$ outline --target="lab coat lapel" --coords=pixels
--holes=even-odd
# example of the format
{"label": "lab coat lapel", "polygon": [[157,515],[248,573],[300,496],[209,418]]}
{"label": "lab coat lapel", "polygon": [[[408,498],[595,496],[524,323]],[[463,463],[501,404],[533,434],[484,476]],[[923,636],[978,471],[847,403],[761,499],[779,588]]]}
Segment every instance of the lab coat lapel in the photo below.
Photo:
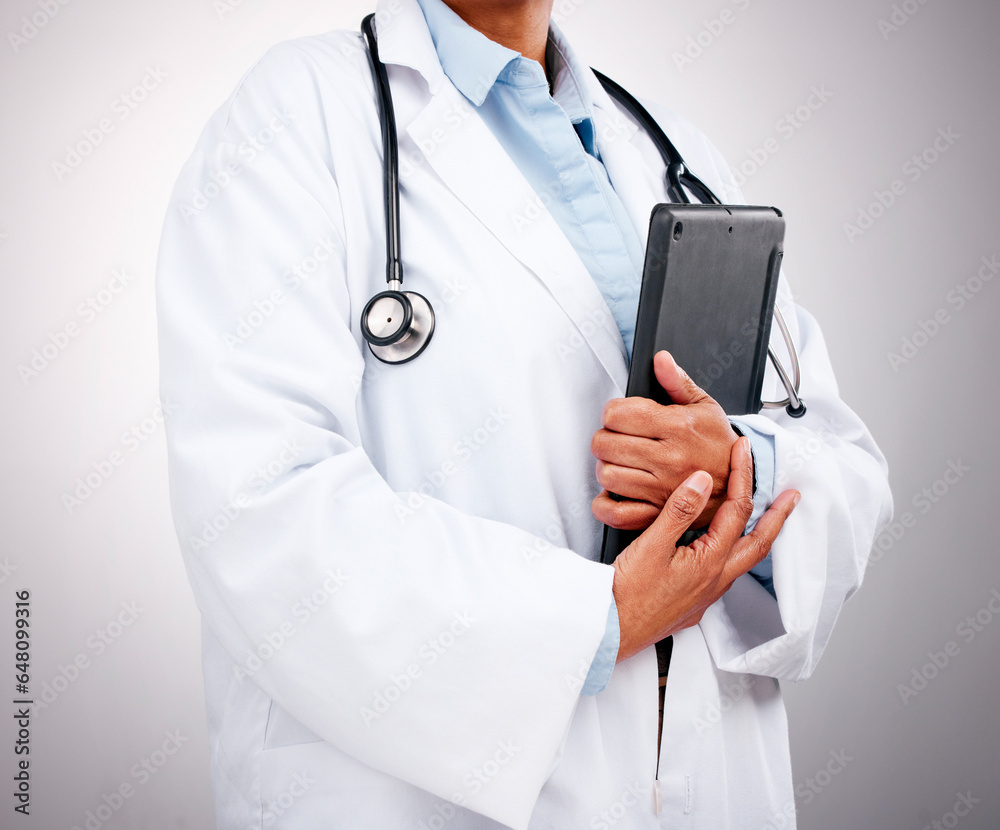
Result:
{"label": "lab coat lapel", "polygon": [[[378,27],[381,60],[417,70],[427,82],[430,99],[422,109],[413,99],[414,86],[406,83],[394,89],[398,133],[409,135],[426,165],[435,172],[456,197],[481,221],[508,251],[541,280],[576,327],[613,381],[623,390],[627,376],[627,358],[621,335],[604,298],[576,251],[538,195],[471,104],[445,76],[416,0],[400,0],[391,14],[392,4],[384,2],[383,24]],[[402,184],[405,189],[408,169],[401,169]]]}
{"label": "lab coat lapel", "polygon": [[610,179],[634,226],[644,247],[647,243],[651,211],[656,204],[670,201],[666,193],[665,172],[658,153],[646,134],[618,109],[594,75],[589,75],[587,80],[588,88],[594,102],[594,117],[598,148]]}
{"label": "lab coat lapel", "polygon": [[619,330],[599,290],[582,261],[538,195],[475,110],[449,81],[406,129],[429,166],[472,213],[523,264],[543,282],[597,356],[607,373],[621,386],[627,375],[626,354]]}

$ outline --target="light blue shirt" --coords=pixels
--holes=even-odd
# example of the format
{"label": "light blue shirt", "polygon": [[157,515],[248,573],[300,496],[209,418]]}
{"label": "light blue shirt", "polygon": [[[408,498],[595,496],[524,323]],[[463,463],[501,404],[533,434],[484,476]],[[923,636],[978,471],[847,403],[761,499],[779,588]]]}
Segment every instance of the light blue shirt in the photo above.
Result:
{"label": "light blue shirt", "polygon": [[[555,25],[551,25],[546,59],[553,78],[551,90],[543,66],[491,40],[467,24],[441,0],[419,0],[445,74],[472,104],[538,194],[582,260],[603,295],[619,329],[630,358],[642,275],[643,255],[641,240],[610,180],[597,145],[590,98],[582,79],[590,69],[580,64]],[[774,440],[736,419],[732,419],[751,441],[756,471],[755,509],[747,529],[751,529],[773,498]],[[581,694],[596,694],[607,686],[616,661],[620,638],[618,611],[612,598],[605,635],[590,668]],[[751,572],[772,592],[770,556]]]}

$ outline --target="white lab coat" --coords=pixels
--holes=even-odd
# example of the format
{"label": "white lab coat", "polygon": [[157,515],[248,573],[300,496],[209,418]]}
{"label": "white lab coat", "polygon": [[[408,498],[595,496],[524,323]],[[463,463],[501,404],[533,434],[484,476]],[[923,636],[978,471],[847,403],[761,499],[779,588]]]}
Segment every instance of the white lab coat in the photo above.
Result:
{"label": "white lab coat", "polygon": [[[844,599],[860,584],[872,538],[891,511],[883,458],[860,420],[840,401],[820,331],[781,283],[780,299],[801,352],[808,417],[796,422],[780,412],[754,416],[755,425],[775,435],[779,478],[804,496],[772,550],[777,601],[746,575],[693,627],[676,634],[657,770],[657,677],[652,649],[617,666],[605,692],[584,698],[578,692],[605,630],[614,569],[598,563],[601,529],[588,508],[598,490],[589,446],[605,400],[622,395],[628,373],[622,340],[601,294],[569,242],[492,134],[443,74],[416,0],[392,0],[380,9],[380,44],[395,96],[402,174],[402,237],[406,287],[431,299],[438,328],[428,349],[412,363],[387,367],[373,358],[361,337],[358,318],[367,299],[385,286],[380,134],[369,62],[358,34],[334,33],[278,45],[247,73],[235,94],[211,119],[176,188],[166,221],[157,282],[163,397],[176,409],[167,426],[173,512],[184,558],[204,623],[204,667],[219,830],[367,828],[697,828],[790,827],[793,798],[785,713],[777,680],[806,678],[816,665]],[[635,225],[644,234],[652,205],[665,199],[662,165],[654,148],[591,79],[601,155]],[[693,169],[727,200],[740,198],[719,155],[691,125],[664,111],[658,117]],[[769,375],[764,395],[781,391]]]}

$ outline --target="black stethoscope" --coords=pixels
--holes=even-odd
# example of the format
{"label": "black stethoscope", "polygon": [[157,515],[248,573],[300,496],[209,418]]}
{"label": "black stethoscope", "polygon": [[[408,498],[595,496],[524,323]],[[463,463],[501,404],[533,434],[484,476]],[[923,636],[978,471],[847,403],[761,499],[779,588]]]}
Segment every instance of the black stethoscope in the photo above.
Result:
{"label": "black stethoscope", "polygon": [[[387,289],[371,298],[362,311],[361,320],[362,333],[374,356],[385,363],[400,364],[413,360],[427,347],[434,333],[435,315],[430,302],[420,293],[402,290],[403,270],[401,262],[398,147],[393,104],[385,66],[379,58],[377,39],[373,26],[374,14],[370,14],[361,23],[373,66],[383,146],[383,175],[386,227]],[[656,145],[666,165],[668,196],[676,203],[690,203],[689,191],[705,204],[722,204],[709,187],[688,170],[679,152],[649,113],[629,92],[595,69],[596,76],[609,95],[627,110],[642,126]],[[780,310],[776,305],[773,313],[791,358],[791,378],[769,345],[768,354],[788,395],[783,401],[764,401],[763,406],[769,408],[785,407],[792,417],[801,417],[807,409],[799,396],[800,370],[797,352]]]}

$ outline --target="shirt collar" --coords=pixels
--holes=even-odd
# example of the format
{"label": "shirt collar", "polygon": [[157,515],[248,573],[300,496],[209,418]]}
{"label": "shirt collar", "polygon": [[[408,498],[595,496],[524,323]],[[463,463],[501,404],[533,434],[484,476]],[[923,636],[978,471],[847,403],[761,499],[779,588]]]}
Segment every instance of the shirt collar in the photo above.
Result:
{"label": "shirt collar", "polygon": [[553,78],[552,82],[553,98],[562,108],[571,122],[575,125],[587,152],[599,158],[596,143],[596,134],[593,121],[593,112],[594,102],[586,78],[592,75],[588,67],[581,62],[569,45],[566,39],[554,22],[550,22],[550,27],[546,55],[548,70]]}
{"label": "shirt collar", "polygon": [[[443,70],[460,92],[476,106],[481,106],[501,75],[510,76],[505,70],[522,57],[518,52],[498,44],[470,26],[441,0],[417,0],[423,13]],[[553,97],[577,128],[588,152],[597,155],[592,116],[593,100],[585,79],[590,71],[579,60],[555,23],[550,22],[546,59],[552,79]]]}
{"label": "shirt collar", "polygon": [[503,71],[512,62],[519,58],[520,54],[493,41],[469,25],[441,0],[418,0],[423,12],[443,70],[463,95],[477,106],[481,105]]}

